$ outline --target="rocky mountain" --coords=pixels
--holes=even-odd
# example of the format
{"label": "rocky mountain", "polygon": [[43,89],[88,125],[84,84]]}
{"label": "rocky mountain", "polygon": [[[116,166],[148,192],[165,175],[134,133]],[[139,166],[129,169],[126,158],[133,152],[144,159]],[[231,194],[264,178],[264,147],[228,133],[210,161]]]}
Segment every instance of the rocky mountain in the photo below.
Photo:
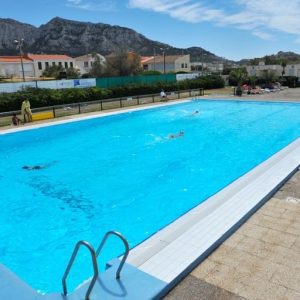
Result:
{"label": "rocky mountain", "polygon": [[16,48],[13,42],[16,39],[24,38],[24,52],[54,54],[66,54],[74,57],[89,53],[96,52],[106,55],[116,51],[121,48],[132,50],[142,55],[153,55],[155,49],[157,54],[161,53],[160,48],[164,48],[167,55],[187,53],[191,54],[192,58],[196,58],[202,57],[204,61],[215,61],[223,59],[199,47],[194,47],[186,49],[176,48],[166,44],[151,40],[133,30],[128,28],[100,23],[83,22],[68,20],[57,17],[48,22],[48,23],[37,28],[31,25],[22,23],[11,19],[0,19],[0,55],[11,55],[17,53]]}

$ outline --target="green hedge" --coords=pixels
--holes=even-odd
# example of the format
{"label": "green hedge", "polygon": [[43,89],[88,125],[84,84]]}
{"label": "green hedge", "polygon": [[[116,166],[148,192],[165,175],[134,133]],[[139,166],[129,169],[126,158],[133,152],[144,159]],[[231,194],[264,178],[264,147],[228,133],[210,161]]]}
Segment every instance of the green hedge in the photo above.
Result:
{"label": "green hedge", "polygon": [[94,88],[76,89],[62,89],[58,90],[29,88],[23,91],[15,93],[8,93],[0,94],[0,112],[5,112],[9,111],[20,110],[21,104],[24,99],[28,99],[31,103],[31,107],[34,108],[57,105],[91,101],[112,98],[159,93],[163,88],[166,92],[171,91],[191,89],[202,88],[207,89],[224,87],[224,80],[219,76],[207,76],[205,77],[201,77],[194,79],[181,81],[174,83],[158,82],[152,85],[137,85],[135,84],[107,89],[92,87]]}

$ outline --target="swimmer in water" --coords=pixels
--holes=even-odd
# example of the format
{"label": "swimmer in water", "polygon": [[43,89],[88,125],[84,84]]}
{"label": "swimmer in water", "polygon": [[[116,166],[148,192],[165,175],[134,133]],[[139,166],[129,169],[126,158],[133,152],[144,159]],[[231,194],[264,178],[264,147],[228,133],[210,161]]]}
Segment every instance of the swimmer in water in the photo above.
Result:
{"label": "swimmer in water", "polygon": [[39,165],[28,166],[26,165],[22,167],[22,169],[27,170],[39,170],[44,169],[50,166],[55,163],[57,162],[55,161],[45,164],[41,165]]}
{"label": "swimmer in water", "polygon": [[167,137],[170,139],[173,139],[184,136],[184,131],[180,131],[179,133],[175,134],[171,134]]}
{"label": "swimmer in water", "polygon": [[22,169],[29,170],[39,170],[43,168],[42,166],[38,165],[34,166],[23,166]]}
{"label": "swimmer in water", "polygon": [[195,115],[199,113],[199,110],[195,110],[192,114],[193,115]]}

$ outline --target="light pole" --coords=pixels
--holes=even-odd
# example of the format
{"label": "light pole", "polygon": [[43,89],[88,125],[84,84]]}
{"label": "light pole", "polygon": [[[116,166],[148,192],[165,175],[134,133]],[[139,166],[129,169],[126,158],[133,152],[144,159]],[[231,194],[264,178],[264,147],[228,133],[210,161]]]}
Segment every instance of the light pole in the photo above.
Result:
{"label": "light pole", "polygon": [[23,46],[24,40],[23,38],[20,40],[14,40],[15,45],[16,43],[16,48],[19,49],[21,64],[22,72],[23,80],[25,83],[25,75],[24,71],[23,58],[23,52],[22,48]]}
{"label": "light pole", "polygon": [[155,72],[156,70],[156,50],[154,47],[154,68],[153,68]]}
{"label": "light pole", "polygon": [[162,49],[163,57],[163,66],[164,74],[166,74],[166,60],[165,51],[169,49],[169,47],[167,48],[160,48],[161,51]]}
{"label": "light pole", "polygon": [[206,56],[208,54],[204,54],[204,50],[202,48],[201,55],[201,76],[203,76],[204,72],[204,65],[203,56]]}

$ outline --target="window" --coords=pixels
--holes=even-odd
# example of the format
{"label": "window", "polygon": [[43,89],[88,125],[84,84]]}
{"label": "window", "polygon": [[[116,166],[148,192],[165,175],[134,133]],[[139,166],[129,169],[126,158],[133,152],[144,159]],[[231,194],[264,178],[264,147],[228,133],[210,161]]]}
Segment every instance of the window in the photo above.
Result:
{"label": "window", "polygon": [[54,62],[52,62],[52,65],[55,66],[57,64]]}
{"label": "window", "polygon": [[40,62],[38,62],[38,69],[41,70],[42,70],[42,63]]}
{"label": "window", "polygon": [[65,67],[67,70],[68,66],[68,62],[65,62]]}
{"label": "window", "polygon": [[84,68],[88,68],[89,64],[88,66],[88,61],[85,61],[84,64]]}
{"label": "window", "polygon": [[184,64],[182,62],[181,67],[182,68],[184,68]]}
{"label": "window", "polygon": [[73,62],[70,62],[70,67],[73,68]]}
{"label": "window", "polygon": [[187,63],[185,63],[185,68],[187,68]]}
{"label": "window", "polygon": [[58,66],[62,66],[62,62],[57,63],[60,65]]}
{"label": "window", "polygon": [[45,62],[45,68],[49,68],[49,62]]}

